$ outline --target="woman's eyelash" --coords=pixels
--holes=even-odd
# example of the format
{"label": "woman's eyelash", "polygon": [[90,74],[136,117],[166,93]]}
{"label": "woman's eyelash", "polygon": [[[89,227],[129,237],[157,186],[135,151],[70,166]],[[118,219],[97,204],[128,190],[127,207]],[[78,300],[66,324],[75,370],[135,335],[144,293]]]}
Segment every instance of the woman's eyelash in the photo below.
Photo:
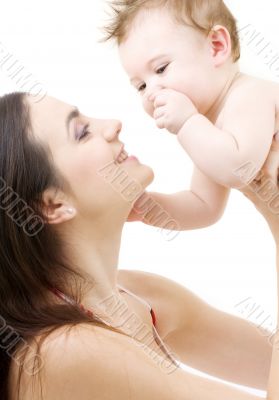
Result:
{"label": "woman's eyelash", "polygon": [[82,140],[85,137],[89,134],[92,133],[87,129],[89,128],[89,124],[86,124],[82,130],[82,134],[81,132],[80,136],[78,136],[78,141]]}

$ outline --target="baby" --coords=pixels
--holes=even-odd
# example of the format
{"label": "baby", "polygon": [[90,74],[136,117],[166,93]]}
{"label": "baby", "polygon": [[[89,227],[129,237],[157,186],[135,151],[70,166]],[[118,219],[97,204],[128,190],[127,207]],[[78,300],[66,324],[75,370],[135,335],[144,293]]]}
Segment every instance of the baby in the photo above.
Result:
{"label": "baby", "polygon": [[[121,62],[131,81],[141,97],[144,109],[156,122],[157,126],[174,134],[194,163],[194,168],[190,189],[173,194],[148,193],[148,196],[178,222],[179,230],[197,229],[213,224],[222,216],[231,188],[241,189],[255,178],[265,162],[271,146],[274,134],[279,130],[279,85],[241,73],[238,64],[240,53],[239,38],[235,19],[222,0],[117,0],[112,2],[114,15],[110,25],[106,27],[107,39],[113,38],[117,40]],[[152,216],[152,210],[143,214],[137,201],[130,219],[137,219],[156,226],[161,226]]]}

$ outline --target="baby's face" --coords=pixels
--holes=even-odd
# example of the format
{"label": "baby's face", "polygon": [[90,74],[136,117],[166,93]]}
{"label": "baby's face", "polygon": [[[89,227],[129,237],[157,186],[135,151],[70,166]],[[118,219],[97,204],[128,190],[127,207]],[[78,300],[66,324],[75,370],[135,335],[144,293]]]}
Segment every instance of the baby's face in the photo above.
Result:
{"label": "baby's face", "polygon": [[204,112],[208,107],[208,103],[210,96],[210,78],[213,66],[210,60],[210,52],[204,35],[190,27],[180,25],[175,22],[166,10],[162,9],[142,10],[135,19],[124,42],[120,44],[119,51],[121,62],[133,85],[141,96],[144,109],[152,117],[154,109],[150,96],[159,90],[164,88],[171,89],[184,93],[191,99],[200,112]]}

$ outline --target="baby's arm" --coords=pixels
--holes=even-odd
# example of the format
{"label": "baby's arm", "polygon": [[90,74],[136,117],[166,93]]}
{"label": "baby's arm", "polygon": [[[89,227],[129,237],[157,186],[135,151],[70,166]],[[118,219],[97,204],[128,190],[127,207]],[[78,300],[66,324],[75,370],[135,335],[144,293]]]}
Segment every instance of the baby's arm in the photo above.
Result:
{"label": "baby's arm", "polygon": [[230,190],[214,182],[199,170],[195,166],[192,178],[190,190],[187,190],[172,194],[165,194],[153,192],[146,193],[143,198],[138,201],[134,206],[133,212],[134,216],[134,220],[141,220],[147,224],[152,226],[163,227],[168,217],[176,222],[175,230],[186,230],[203,228],[213,224],[218,221],[221,217],[225,208]]}
{"label": "baby's arm", "polygon": [[267,88],[257,87],[255,83],[250,82],[235,89],[225,105],[222,129],[215,127],[204,115],[196,114],[188,119],[178,133],[178,140],[196,165],[213,180],[224,186],[235,188],[239,188],[245,186],[245,182],[234,173],[245,164],[249,163],[254,166],[255,173],[251,177],[250,182],[257,174],[267,157],[271,145],[275,127],[275,104]]}

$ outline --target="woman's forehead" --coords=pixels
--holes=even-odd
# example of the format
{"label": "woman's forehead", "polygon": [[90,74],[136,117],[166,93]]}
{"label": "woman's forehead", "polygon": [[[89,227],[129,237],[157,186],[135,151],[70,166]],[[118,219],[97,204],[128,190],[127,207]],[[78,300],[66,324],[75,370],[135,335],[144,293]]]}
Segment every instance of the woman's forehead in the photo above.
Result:
{"label": "woman's forehead", "polygon": [[40,102],[36,103],[29,101],[31,122],[34,134],[42,139],[47,141],[55,135],[62,131],[66,131],[66,120],[68,114],[74,107],[56,98],[49,96],[45,96]]}
{"label": "woman's forehead", "polygon": [[40,115],[46,113],[47,111],[51,111],[60,113],[63,112],[65,113],[71,106],[68,104],[54,97],[50,96],[46,96],[38,102],[33,102],[29,99],[29,105],[30,103],[32,113],[35,114]]}

